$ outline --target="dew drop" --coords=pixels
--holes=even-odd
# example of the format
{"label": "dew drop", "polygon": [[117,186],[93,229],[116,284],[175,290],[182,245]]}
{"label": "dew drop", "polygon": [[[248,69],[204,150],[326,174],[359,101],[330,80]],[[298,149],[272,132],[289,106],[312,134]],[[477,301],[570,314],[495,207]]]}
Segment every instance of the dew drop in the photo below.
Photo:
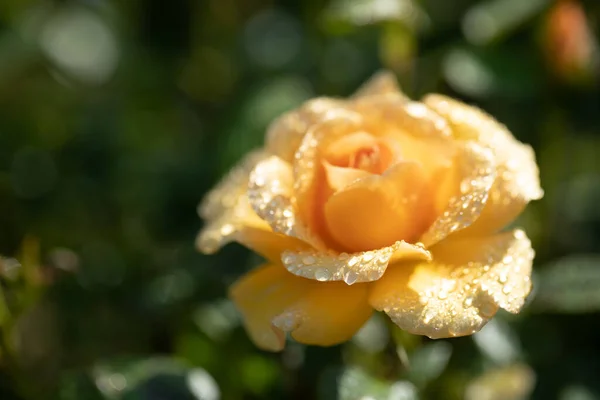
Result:
{"label": "dew drop", "polygon": [[491,317],[495,312],[496,311],[495,306],[493,303],[487,302],[483,304],[482,304],[479,311],[482,316],[488,318],[486,317]]}
{"label": "dew drop", "polygon": [[350,285],[354,284],[357,280],[358,279],[358,275],[353,271],[348,271],[344,276],[344,281],[346,284]]}
{"label": "dew drop", "polygon": [[507,285],[503,287],[502,291],[504,294],[508,294],[512,291],[512,287],[508,285]]}
{"label": "dew drop", "polygon": [[428,323],[435,317],[435,311],[431,310],[428,310],[425,314],[423,320],[423,322],[427,324]]}
{"label": "dew drop", "polygon": [[447,292],[442,290],[441,292],[440,290],[437,296],[440,300],[444,300],[447,299],[448,295],[448,293]]}
{"label": "dew drop", "polygon": [[502,261],[505,264],[509,264],[513,262],[513,257],[510,255],[508,255],[504,257]]}
{"label": "dew drop", "polygon": [[221,235],[226,236],[230,235],[235,231],[235,227],[231,224],[226,224],[222,226],[220,230]]}
{"label": "dew drop", "polygon": [[315,263],[316,261],[315,257],[311,256],[304,256],[302,259],[302,263],[306,265],[311,265]]}
{"label": "dew drop", "polygon": [[351,267],[355,266],[359,261],[359,258],[355,256],[348,261],[347,265]]}
{"label": "dew drop", "polygon": [[473,303],[473,299],[472,297],[468,297],[464,299],[463,305],[466,309],[467,308],[471,307]]}
{"label": "dew drop", "polygon": [[331,276],[330,271],[324,268],[318,268],[315,272],[315,276],[316,280],[321,281],[321,282],[329,280]]}

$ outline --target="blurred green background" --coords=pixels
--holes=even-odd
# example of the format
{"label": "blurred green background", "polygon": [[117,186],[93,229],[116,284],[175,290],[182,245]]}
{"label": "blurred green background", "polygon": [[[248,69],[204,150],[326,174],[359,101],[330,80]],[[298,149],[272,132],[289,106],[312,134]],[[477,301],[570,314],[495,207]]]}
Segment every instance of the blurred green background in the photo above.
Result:
{"label": "blurred green background", "polygon": [[[0,0],[0,255],[0,399],[86,400],[285,399],[396,400],[433,399],[508,400],[525,399],[600,400],[600,184],[600,109],[598,31],[600,2],[535,0],[134,0]],[[396,72],[405,92],[416,99],[429,92],[443,92],[482,107],[508,126],[519,139],[535,146],[546,198],[531,205],[517,223],[526,229],[536,248],[535,290],[525,311],[519,316],[500,315],[475,337],[436,341],[406,335],[377,315],[350,343],[332,348],[305,347],[291,342],[281,355],[258,351],[249,341],[232,306],[224,297],[229,284],[259,261],[239,245],[230,245],[216,256],[201,256],[194,248],[194,238],[202,223],[196,214],[196,205],[210,187],[248,150],[260,145],[269,121],[315,95],[346,96],[382,66]]]}

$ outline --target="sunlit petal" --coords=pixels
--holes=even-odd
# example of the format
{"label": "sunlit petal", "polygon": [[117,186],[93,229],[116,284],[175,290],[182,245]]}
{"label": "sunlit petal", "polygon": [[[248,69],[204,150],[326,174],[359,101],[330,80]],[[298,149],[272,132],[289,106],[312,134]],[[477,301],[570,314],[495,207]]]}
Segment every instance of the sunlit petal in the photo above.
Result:
{"label": "sunlit petal", "polygon": [[248,186],[248,196],[250,204],[258,216],[268,223],[272,230],[283,235],[301,240],[317,248],[325,248],[319,238],[313,235],[303,222],[299,220],[296,206],[293,200],[293,175],[291,165],[274,155],[259,162],[255,167],[250,175]]}
{"label": "sunlit petal", "polygon": [[246,193],[250,171],[261,161],[268,157],[267,153],[261,150],[256,150],[245,157],[205,198],[198,208],[198,212],[206,221],[205,225],[199,234],[196,241],[197,246],[204,254],[212,254],[226,244],[235,241],[244,245],[271,260],[279,260],[282,251],[288,249],[300,249],[304,247],[298,240],[274,233],[267,223],[258,217],[250,206]]}
{"label": "sunlit petal", "polygon": [[480,330],[500,307],[512,312],[519,312],[531,288],[530,277],[533,251],[529,240],[522,231],[517,230],[487,237],[447,240],[432,249],[434,259],[431,263],[401,264],[391,266],[383,277],[371,285],[370,302],[374,308],[386,312],[399,327],[412,333],[437,338],[468,335]]}
{"label": "sunlit petal", "polygon": [[431,199],[431,191],[420,164],[409,162],[400,162],[381,175],[372,175],[359,180],[332,195],[325,204],[324,215],[328,230],[335,240],[347,251],[364,251],[386,247],[400,240],[415,243],[435,217]]}
{"label": "sunlit petal", "polygon": [[245,325],[253,341],[261,348],[272,351],[279,351],[285,346],[285,332],[289,332],[298,342],[324,346],[336,344],[348,340],[361,327],[371,314],[372,310],[367,301],[367,287],[363,285],[348,286],[341,283],[320,283],[294,276],[280,266],[266,265],[253,271],[243,277],[230,288],[230,296],[242,314]]}
{"label": "sunlit petal", "polygon": [[[439,192],[442,196],[450,195],[445,209],[429,228],[420,241],[428,248],[444,239],[453,233],[471,226],[480,216],[488,199],[489,192],[495,178],[495,165],[492,152],[488,149],[471,142],[466,142],[459,149],[456,159],[454,172],[450,177],[453,182],[444,192]],[[436,199],[438,205],[441,199]]]}
{"label": "sunlit petal", "polygon": [[265,146],[267,150],[286,161],[290,162],[294,159],[294,155],[299,146],[304,136],[312,126],[316,124],[332,117],[336,109],[343,107],[344,101],[337,99],[323,97],[314,99],[307,102],[298,109],[289,112],[276,119],[268,128],[265,141]]}
{"label": "sunlit petal", "polygon": [[356,283],[369,282],[380,279],[384,274],[389,264],[405,259],[416,260],[431,260],[431,253],[418,244],[411,244],[403,241],[399,241],[390,246],[370,251],[351,253],[322,252],[315,250],[296,251],[290,250],[284,251],[282,255],[282,261],[287,270],[295,275],[318,281],[343,281],[349,285]]}
{"label": "sunlit petal", "polygon": [[489,115],[478,109],[440,95],[429,95],[423,100],[426,104],[448,119],[452,127],[455,137],[461,140],[474,141],[490,149],[494,154],[496,160],[497,176],[493,186],[490,191],[489,198],[481,217],[469,228],[462,233],[466,235],[475,235],[495,232],[507,225],[522,212],[529,201],[539,199],[544,195],[540,186],[538,169],[532,148],[516,140],[508,130]]}
{"label": "sunlit petal", "polygon": [[384,70],[376,73],[365,83],[357,90],[353,96],[353,98],[357,98],[387,95],[394,95],[401,99],[409,100],[402,92],[398,85],[397,79],[391,71]]}

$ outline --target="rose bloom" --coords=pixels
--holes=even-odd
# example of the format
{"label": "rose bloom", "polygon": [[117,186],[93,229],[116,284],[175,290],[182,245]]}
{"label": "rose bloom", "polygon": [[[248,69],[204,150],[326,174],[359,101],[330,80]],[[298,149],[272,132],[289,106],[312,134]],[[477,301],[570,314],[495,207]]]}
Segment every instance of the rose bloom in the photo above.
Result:
{"label": "rose bloom", "polygon": [[348,99],[316,98],[273,121],[267,132],[264,147],[247,155],[200,204],[199,213],[207,221],[197,240],[203,253],[212,253],[228,242],[237,241],[265,257],[268,262],[235,282],[229,294],[243,316],[245,326],[256,346],[276,352],[284,347],[286,332],[300,343],[328,346],[347,341],[368,320],[374,310],[385,312],[400,328],[412,333],[438,338],[468,335],[478,331],[501,308],[513,313],[519,312],[531,288],[530,274],[534,254],[529,240],[522,230],[499,231],[520,214],[529,201],[543,197],[533,150],[516,140],[506,128],[484,112],[441,95],[427,95],[422,102],[411,101],[399,89],[391,73],[380,72]]}

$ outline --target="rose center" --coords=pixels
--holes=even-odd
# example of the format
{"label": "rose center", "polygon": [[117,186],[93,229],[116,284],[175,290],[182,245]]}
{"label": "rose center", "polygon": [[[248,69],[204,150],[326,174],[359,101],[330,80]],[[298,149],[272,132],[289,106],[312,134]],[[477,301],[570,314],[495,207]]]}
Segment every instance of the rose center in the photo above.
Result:
{"label": "rose center", "polygon": [[325,157],[328,163],[336,167],[349,168],[360,170],[373,174],[382,174],[392,164],[397,156],[387,143],[380,139],[363,132],[359,132],[341,139],[333,143],[328,150]]}
{"label": "rose center", "polygon": [[375,145],[365,148],[361,148],[357,151],[350,155],[349,163],[348,167],[353,168],[359,169],[376,174],[380,174],[384,172],[384,167],[382,163],[381,151],[379,145]]}

